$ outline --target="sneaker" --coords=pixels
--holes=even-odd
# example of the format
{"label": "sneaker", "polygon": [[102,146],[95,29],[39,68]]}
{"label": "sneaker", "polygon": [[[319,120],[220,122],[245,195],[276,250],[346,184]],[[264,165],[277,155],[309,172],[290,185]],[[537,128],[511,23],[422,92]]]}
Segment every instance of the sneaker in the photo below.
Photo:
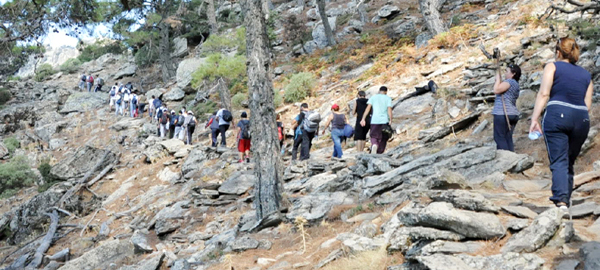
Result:
{"label": "sneaker", "polygon": [[563,214],[563,218],[570,217],[570,214],[569,209],[566,203],[562,202],[558,203],[556,205],[562,213]]}
{"label": "sneaker", "polygon": [[238,160],[239,163],[243,163],[244,161],[241,159]]}

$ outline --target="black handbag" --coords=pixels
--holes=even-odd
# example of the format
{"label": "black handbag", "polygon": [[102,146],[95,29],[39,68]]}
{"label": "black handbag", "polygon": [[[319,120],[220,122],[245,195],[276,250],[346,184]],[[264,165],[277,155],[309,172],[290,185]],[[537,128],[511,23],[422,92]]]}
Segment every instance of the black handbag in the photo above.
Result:
{"label": "black handbag", "polygon": [[385,124],[382,129],[382,132],[388,139],[393,137],[394,133],[394,131],[390,124]]}

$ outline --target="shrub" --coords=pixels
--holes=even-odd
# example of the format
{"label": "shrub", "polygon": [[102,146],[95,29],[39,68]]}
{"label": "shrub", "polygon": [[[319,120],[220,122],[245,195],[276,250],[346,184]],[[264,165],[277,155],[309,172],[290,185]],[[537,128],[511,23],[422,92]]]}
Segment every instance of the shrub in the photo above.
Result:
{"label": "shrub", "polygon": [[237,48],[238,54],[245,54],[246,48],[246,32],[245,28],[241,27],[232,33],[227,33],[220,35],[210,35],[208,39],[201,45],[201,50],[204,56],[212,53],[221,52],[225,50],[231,50]]}
{"label": "shrub", "polygon": [[198,121],[206,121],[208,118],[207,114],[208,115],[212,114],[217,108],[217,104],[214,102],[209,100],[209,101],[201,103],[199,103],[194,107],[192,109]]}
{"label": "shrub", "polygon": [[47,79],[47,77],[52,75],[55,74],[55,70],[53,68],[50,64],[46,63],[38,67],[35,74],[34,79],[35,81],[40,82],[46,79]]}
{"label": "shrub", "polygon": [[277,108],[283,104],[283,98],[279,92],[279,90],[274,90],[274,96],[273,100],[274,104],[274,107]]}
{"label": "shrub", "polygon": [[124,46],[119,42],[108,42],[105,41],[97,43],[91,44],[84,47],[80,55],[77,57],[80,62],[83,63],[94,60],[107,53],[120,54],[125,50]]}
{"label": "shrub", "polygon": [[12,94],[6,89],[2,88],[1,90],[0,88],[0,105],[4,105],[7,102],[12,98]]}
{"label": "shrub", "polygon": [[248,95],[240,92],[240,93],[235,94],[231,99],[232,106],[235,108],[241,108],[243,107],[242,103],[248,99]]}
{"label": "shrub", "polygon": [[49,159],[44,159],[40,164],[38,167],[38,171],[39,171],[43,178],[45,183],[44,184],[39,186],[38,188],[38,192],[44,192],[50,188],[53,185],[59,181],[56,181],[50,174],[50,172],[52,167],[49,163]]}
{"label": "shrub", "polygon": [[81,64],[81,61],[77,58],[73,58],[69,59],[64,63],[60,66],[60,71],[67,73],[72,73],[76,72],[79,68]]}
{"label": "shrub", "polygon": [[146,67],[150,66],[158,60],[159,53],[156,47],[152,48],[148,45],[145,45],[142,47],[136,52],[135,57],[135,61],[138,66],[142,67]]}
{"label": "shrub", "polygon": [[315,86],[316,80],[313,74],[307,72],[298,73],[293,75],[290,80],[289,84],[285,87],[284,100],[285,102],[292,103],[300,101],[309,96],[313,87]]}
{"label": "shrub", "polygon": [[36,174],[32,171],[26,158],[22,156],[18,156],[13,158],[7,163],[0,164],[0,198],[5,198],[13,196],[19,189],[25,187],[33,185],[36,178]]}
{"label": "shrub", "polygon": [[3,142],[10,154],[12,154],[14,153],[16,149],[20,148],[20,142],[14,137],[9,137],[5,139],[4,140]]}

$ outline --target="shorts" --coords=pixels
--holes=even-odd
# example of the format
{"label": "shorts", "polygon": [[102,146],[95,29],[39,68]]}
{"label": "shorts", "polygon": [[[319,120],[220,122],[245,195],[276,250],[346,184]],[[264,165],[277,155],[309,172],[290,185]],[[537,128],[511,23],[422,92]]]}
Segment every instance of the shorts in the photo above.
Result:
{"label": "shorts", "polygon": [[364,127],[360,125],[360,121],[357,121],[356,126],[355,124],[354,140],[366,140],[367,133],[368,133],[370,128],[370,124],[368,121]]}
{"label": "shorts", "polygon": [[245,152],[250,150],[251,144],[251,140],[249,139],[240,139],[238,145],[238,151],[241,152]]}
{"label": "shorts", "polygon": [[110,100],[110,106],[114,106],[115,104],[116,99],[113,97],[111,97]]}

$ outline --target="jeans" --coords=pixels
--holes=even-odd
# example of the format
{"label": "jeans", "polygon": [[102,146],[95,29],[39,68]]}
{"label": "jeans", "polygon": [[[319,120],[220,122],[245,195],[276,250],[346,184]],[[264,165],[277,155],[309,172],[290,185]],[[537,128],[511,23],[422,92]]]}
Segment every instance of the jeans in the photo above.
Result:
{"label": "jeans", "polygon": [[217,128],[211,128],[211,131],[212,147],[216,147],[217,145],[217,138],[220,132],[221,131]]}
{"label": "jeans", "polygon": [[133,104],[133,102],[130,102],[130,116],[133,117],[134,117],[134,113],[136,108],[136,105]]}
{"label": "jeans", "polygon": [[226,146],[226,132],[229,128],[229,125],[220,125],[219,127],[219,131],[221,135],[221,146]]}
{"label": "jeans", "polygon": [[300,134],[295,136],[292,149],[292,160],[296,160],[297,159],[297,155],[298,149],[300,146],[302,142],[302,135]]}
{"label": "jeans", "polygon": [[91,92],[92,86],[93,84],[90,82],[86,82],[87,87],[87,91],[90,92]]}
{"label": "jeans", "polygon": [[160,137],[163,138],[167,135],[167,124],[160,124]]}
{"label": "jeans", "polygon": [[174,133],[174,138],[179,138],[181,133],[183,132],[182,126],[175,126]]}
{"label": "jeans", "polygon": [[519,115],[509,115],[508,118],[510,125],[510,130],[509,130],[505,115],[493,115],[494,127],[494,140],[496,143],[498,150],[503,150],[514,151],[514,147],[513,140],[512,136],[517,123],[519,119]]}
{"label": "jeans", "polygon": [[117,115],[117,116],[122,113],[122,106],[118,104],[115,101],[115,115]]}
{"label": "jeans", "polygon": [[333,149],[333,157],[336,158],[342,158],[342,152],[341,141],[343,136],[344,138],[344,133],[343,129],[337,129],[333,128],[331,132],[331,137],[333,141],[334,144]]}
{"label": "jeans", "polygon": [[175,129],[176,129],[175,125],[170,125],[169,128],[169,139],[173,139],[175,134]]}
{"label": "jeans", "polygon": [[185,138],[187,133],[187,128],[183,126],[181,126],[181,129],[179,134],[178,135],[178,139],[184,141]]}
{"label": "jeans", "polygon": [[560,105],[549,105],[543,119],[542,126],[552,173],[552,196],[550,200],[556,203],[563,202],[569,205],[573,189],[574,163],[580,152],[581,148],[587,137],[590,127],[590,118],[587,110],[577,109]]}
{"label": "jeans", "polygon": [[80,90],[84,90],[86,87],[86,82],[82,81],[80,81],[79,84],[79,88]]}
{"label": "jeans", "polygon": [[192,143],[192,136],[195,130],[195,127],[188,127],[186,128],[187,132],[187,138],[186,143],[187,145],[191,145]]}
{"label": "jeans", "polygon": [[302,135],[302,139],[300,156],[300,160],[306,160],[310,158],[310,150],[312,146],[312,140],[317,132],[310,132],[303,130]]}

